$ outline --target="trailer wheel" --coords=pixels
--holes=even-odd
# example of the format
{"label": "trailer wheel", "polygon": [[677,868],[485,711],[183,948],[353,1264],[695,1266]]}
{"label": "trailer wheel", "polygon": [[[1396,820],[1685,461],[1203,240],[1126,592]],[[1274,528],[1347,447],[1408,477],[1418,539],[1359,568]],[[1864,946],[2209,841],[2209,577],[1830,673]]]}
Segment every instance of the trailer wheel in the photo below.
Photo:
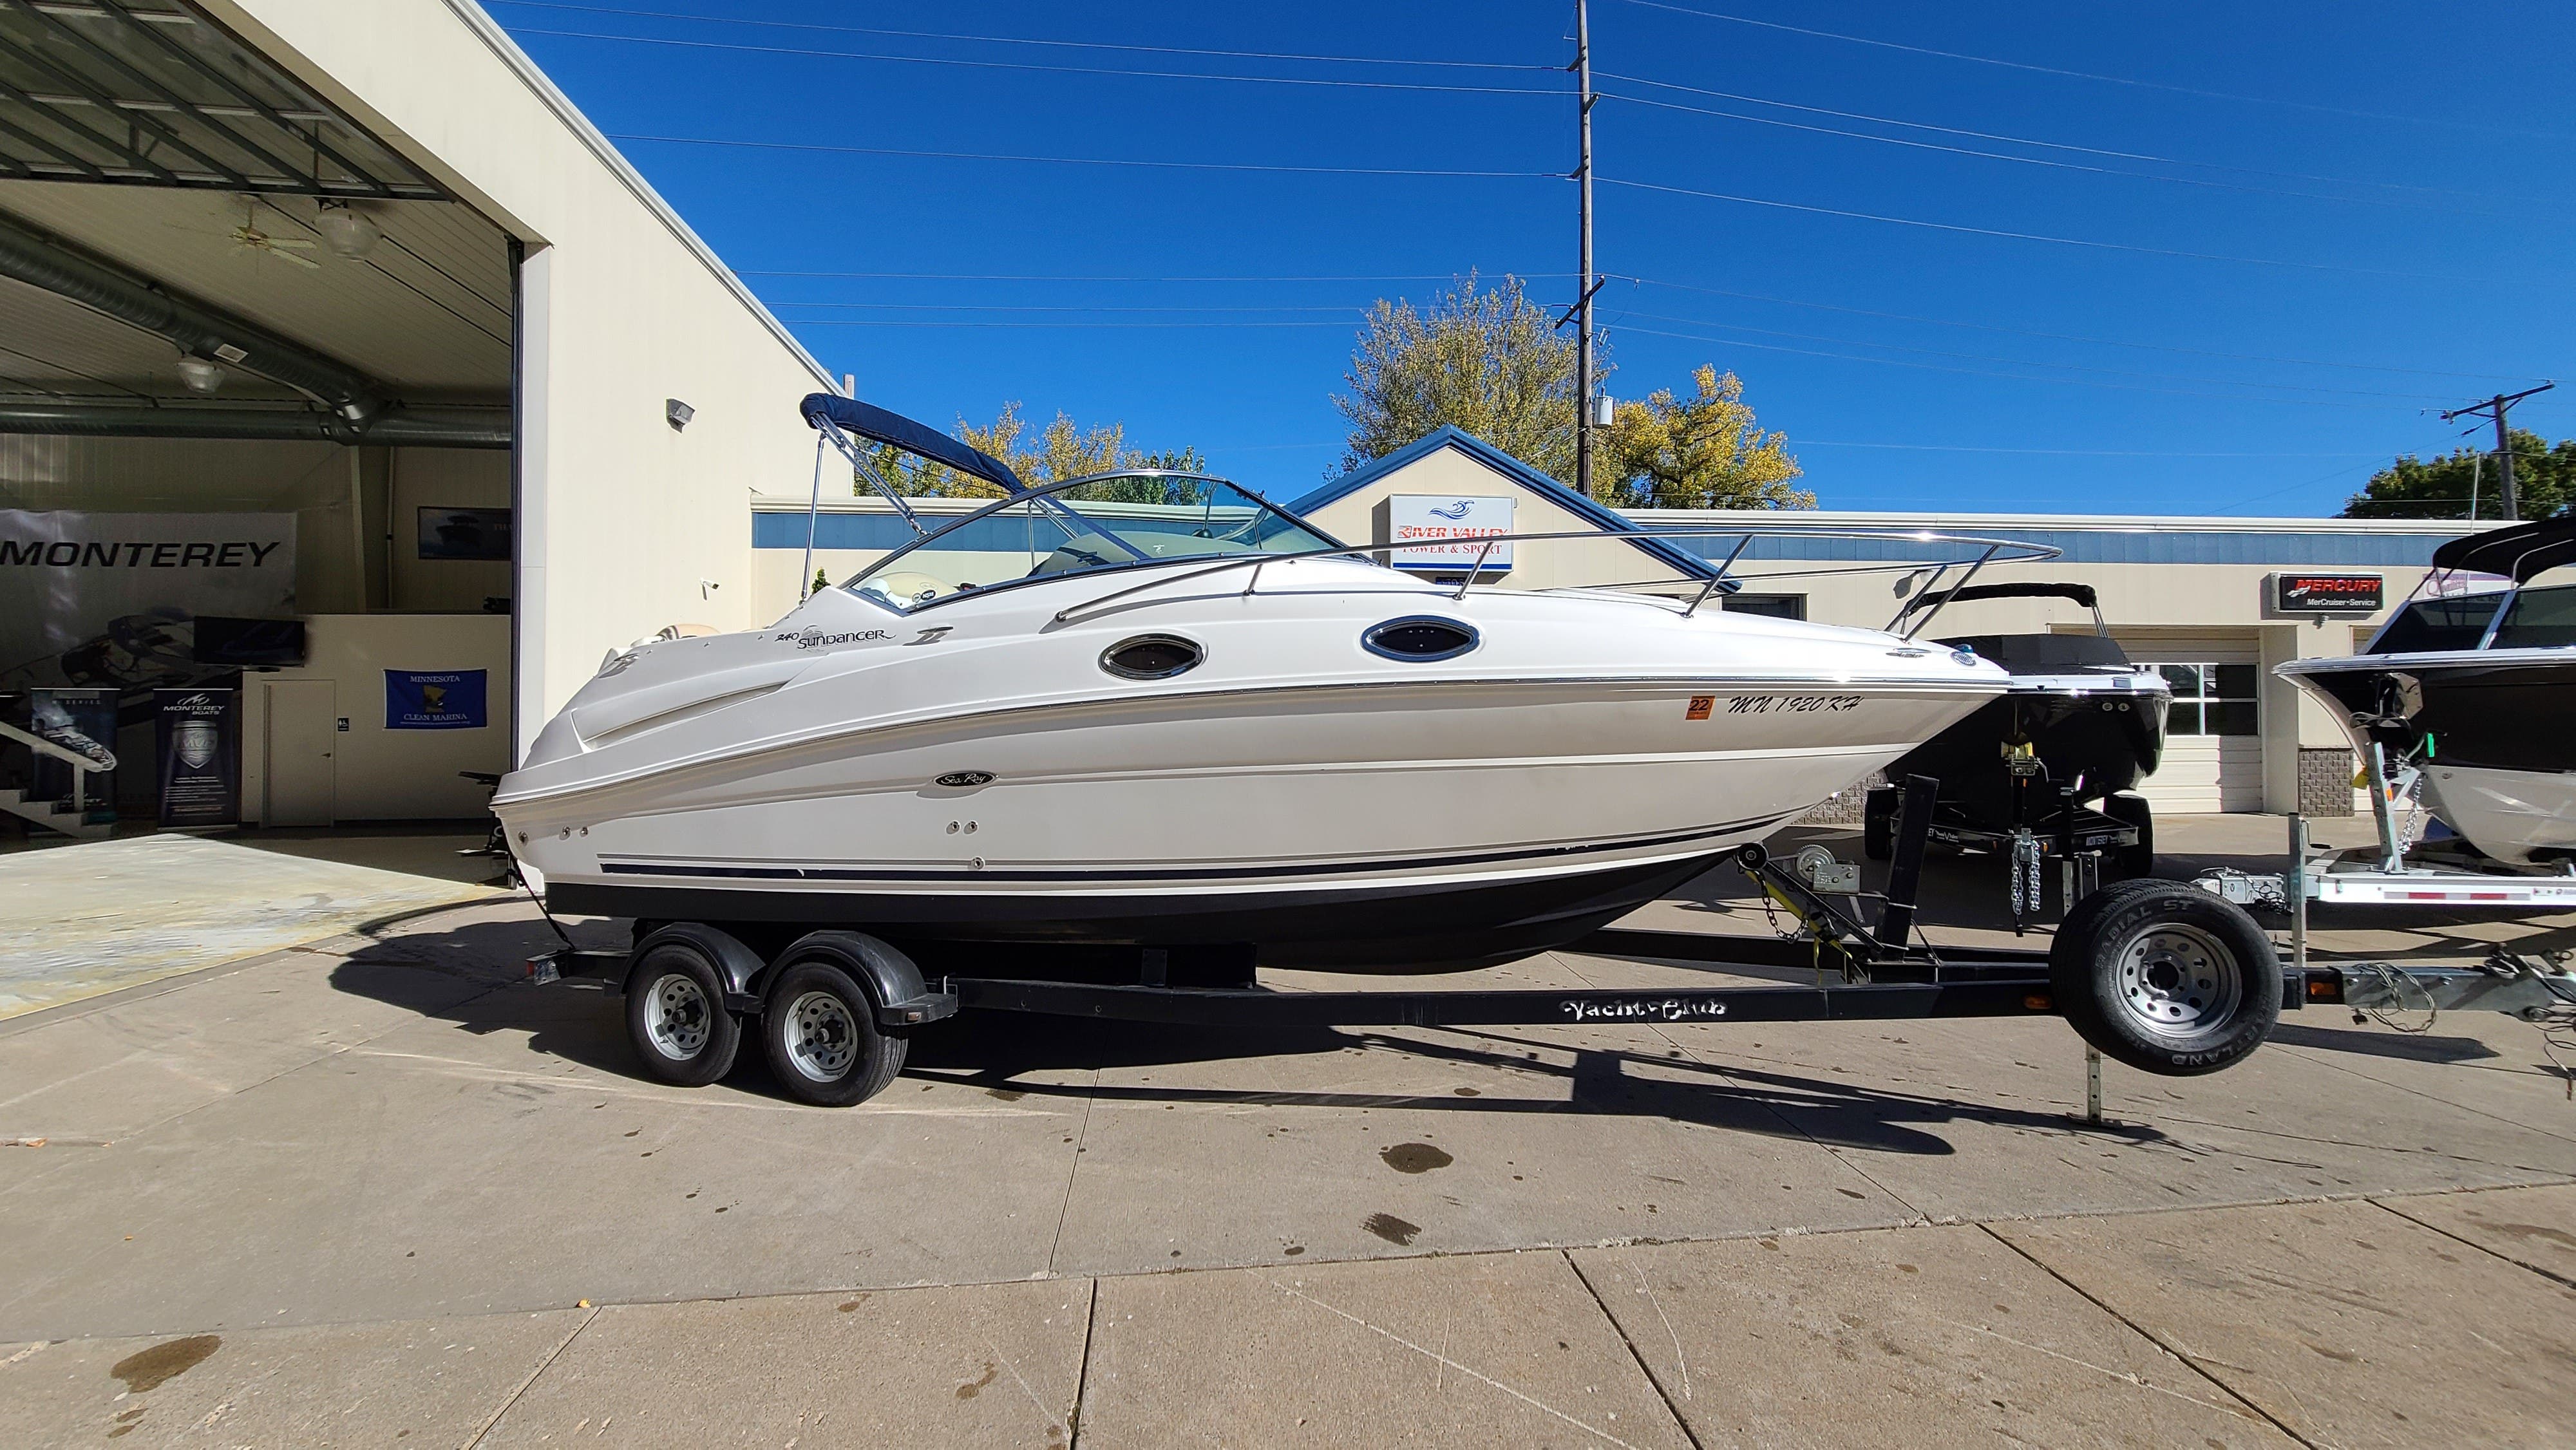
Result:
{"label": "trailer wheel", "polygon": [[699,1087],[718,1081],[732,1068],[740,1045],[740,1022],[724,1007],[725,987],[710,947],[679,928],[665,928],[646,941],[627,980],[627,1022],[631,1043],[649,1075],[676,1086]]}
{"label": "trailer wheel", "polygon": [[2132,880],[2111,885],[2080,902],[2059,927],[2050,952],[2051,991],[2058,1009],[2089,1044],[2126,1064],[2164,1076],[2196,1075],[2220,1070],[2243,1058],[2266,1038],[2280,1012],[2282,984],[2278,962],[2267,936],[2244,910],[2191,886],[2155,880]]}
{"label": "trailer wheel", "polygon": [[2143,795],[2125,791],[2112,793],[2104,802],[2104,813],[2123,826],[2134,827],[2139,835],[2136,846],[2120,848],[2111,853],[2111,868],[2121,878],[2139,878],[2151,875],[2154,867],[2154,830],[2151,807]]}
{"label": "trailer wheel", "polygon": [[847,973],[822,961],[803,961],[782,966],[768,987],[761,1030],[766,1054],[780,1085],[793,1097],[810,1105],[839,1107],[856,1104],[878,1093],[898,1075],[908,1051],[907,1039],[886,1036],[877,1029],[873,998]]}
{"label": "trailer wheel", "polygon": [[1863,853],[1868,860],[1884,862],[1890,860],[1894,853],[1897,817],[1901,801],[1901,792],[1897,787],[1883,786],[1867,790],[1864,800]]}

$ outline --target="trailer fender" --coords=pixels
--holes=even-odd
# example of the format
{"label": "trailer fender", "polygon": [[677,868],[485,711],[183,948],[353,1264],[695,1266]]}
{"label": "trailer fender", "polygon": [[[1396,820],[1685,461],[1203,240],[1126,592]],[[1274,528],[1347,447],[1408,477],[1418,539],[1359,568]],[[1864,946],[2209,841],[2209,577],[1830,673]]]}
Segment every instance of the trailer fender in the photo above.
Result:
{"label": "trailer fender", "polygon": [[620,981],[621,990],[632,992],[633,973],[653,948],[666,942],[684,942],[711,961],[727,989],[726,1009],[738,1015],[757,1006],[751,995],[751,984],[764,966],[756,952],[725,931],[703,923],[682,922],[663,925],[638,939],[628,959],[628,971]]}
{"label": "trailer fender", "polygon": [[873,996],[879,1026],[889,1029],[913,1026],[954,1016],[958,1006],[955,993],[931,990],[918,967],[908,956],[886,943],[864,933],[835,929],[811,932],[795,941],[778,958],[779,969],[810,961],[824,961],[846,972]]}

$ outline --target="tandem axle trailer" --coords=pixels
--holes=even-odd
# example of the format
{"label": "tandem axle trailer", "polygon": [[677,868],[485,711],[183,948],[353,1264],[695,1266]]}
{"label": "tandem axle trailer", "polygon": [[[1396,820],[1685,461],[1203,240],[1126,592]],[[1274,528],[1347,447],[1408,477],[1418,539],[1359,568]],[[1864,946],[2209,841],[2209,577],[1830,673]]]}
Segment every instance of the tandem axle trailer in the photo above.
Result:
{"label": "tandem axle trailer", "polygon": [[1886,891],[1860,893],[1856,871],[1813,848],[1784,863],[1756,844],[1739,849],[1734,863],[1800,923],[1797,935],[1773,940],[1607,929],[1566,948],[1771,981],[1647,990],[1470,990],[1268,991],[1243,979],[1214,985],[1172,985],[1168,951],[1138,945],[1123,980],[1067,980],[1047,972],[1044,948],[1026,949],[1032,972],[1010,975],[942,971],[939,944],[896,944],[852,930],[814,930],[768,953],[745,944],[760,933],[711,922],[642,923],[628,953],[562,949],[531,960],[535,980],[592,977],[624,993],[630,1037],[647,1072],[674,1085],[705,1085],[726,1074],[751,1031],[789,1095],[816,1105],[852,1105],[880,1091],[902,1067],[911,1033],[934,1022],[992,1012],[1211,1027],[1420,1026],[1663,1024],[2063,1016],[2093,1049],[2150,1072],[2181,1076],[2227,1068],[2261,1044],[2282,1007],[2344,1000],[2342,976],[2285,973],[2265,933],[2241,907],[2185,884],[2133,879],[2091,893],[2070,910],[2049,950],[1940,950],[1918,939],[1915,905],[1938,783],[1918,776],[1905,784]]}

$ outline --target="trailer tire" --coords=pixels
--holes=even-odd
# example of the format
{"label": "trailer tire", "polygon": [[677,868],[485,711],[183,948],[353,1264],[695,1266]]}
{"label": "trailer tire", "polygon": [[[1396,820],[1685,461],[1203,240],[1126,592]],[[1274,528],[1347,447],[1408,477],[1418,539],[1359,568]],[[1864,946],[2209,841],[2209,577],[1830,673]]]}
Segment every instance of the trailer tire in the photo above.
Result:
{"label": "trailer tire", "polygon": [[740,1046],[741,1024],[724,1005],[730,987],[720,969],[722,944],[705,938],[721,935],[697,927],[663,927],[640,943],[626,983],[626,1015],[630,1041],[648,1075],[675,1086],[700,1087],[718,1081],[731,1070]]}
{"label": "trailer tire", "polygon": [[883,1034],[875,1023],[876,1005],[868,991],[837,965],[811,959],[782,964],[768,984],[761,1027],[764,1050],[781,1087],[796,1100],[815,1106],[839,1107],[857,1104],[883,1090],[901,1070],[907,1054],[908,1040]]}
{"label": "trailer tire", "polygon": [[2199,1075],[2230,1067],[2265,1041],[2281,1009],[2282,980],[2278,961],[2266,933],[2241,908],[2191,886],[2155,879],[2115,883],[2082,900],[2060,925],[2050,950],[2051,995],[2059,1012],[2089,1044],[2123,1063],[2162,1076]]}
{"label": "trailer tire", "polygon": [[1864,796],[1863,853],[1869,861],[1889,861],[1894,853],[1897,821],[1902,792],[1896,787],[1882,786],[1869,789]]}
{"label": "trailer tire", "polygon": [[2135,846],[2119,848],[2110,853],[2110,867],[2119,878],[2140,878],[2152,875],[2155,860],[2154,827],[2150,804],[2144,796],[2135,792],[2125,791],[2112,793],[2104,802],[2104,813],[2123,826],[2134,827],[2139,835]]}

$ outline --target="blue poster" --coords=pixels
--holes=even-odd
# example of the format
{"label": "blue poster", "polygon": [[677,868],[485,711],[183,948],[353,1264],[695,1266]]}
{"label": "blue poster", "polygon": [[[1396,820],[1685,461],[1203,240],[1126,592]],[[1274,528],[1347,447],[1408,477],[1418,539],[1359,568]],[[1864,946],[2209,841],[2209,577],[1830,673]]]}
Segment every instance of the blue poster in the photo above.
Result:
{"label": "blue poster", "polygon": [[485,669],[437,672],[385,670],[386,700],[385,728],[391,730],[446,729],[480,729],[488,725]]}

